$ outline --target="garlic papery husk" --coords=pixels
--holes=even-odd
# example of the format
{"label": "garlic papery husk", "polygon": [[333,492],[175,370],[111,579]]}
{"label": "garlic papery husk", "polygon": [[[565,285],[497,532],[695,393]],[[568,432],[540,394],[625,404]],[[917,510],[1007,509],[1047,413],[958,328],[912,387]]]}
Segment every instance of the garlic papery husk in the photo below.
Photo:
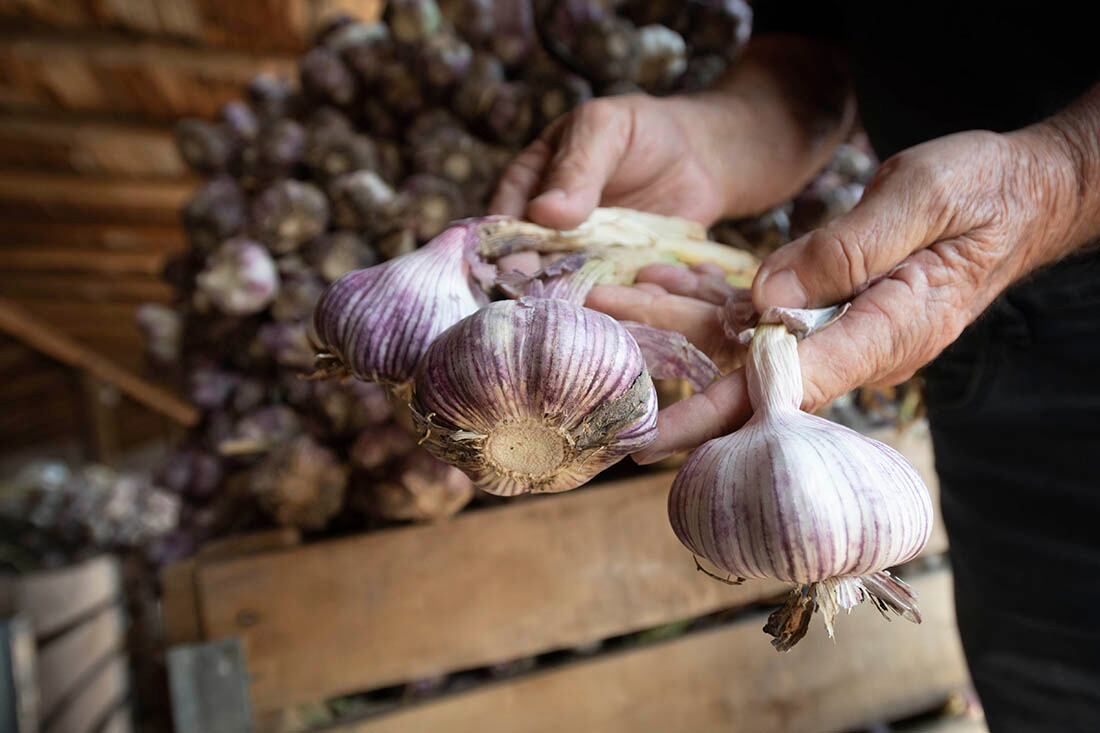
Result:
{"label": "garlic papery husk", "polygon": [[746,287],[751,283],[760,261],[751,253],[708,240],[703,226],[693,221],[617,207],[602,207],[594,210],[587,220],[575,229],[558,231],[505,217],[485,218],[485,235],[480,254],[488,260],[516,251],[531,250],[542,252],[584,252],[589,256],[613,263],[616,268],[616,277],[604,277],[601,282],[631,283],[636,272],[646,265],[663,262],[689,265],[707,263],[721,267],[732,285]]}
{"label": "garlic papery husk", "polygon": [[415,377],[412,410],[423,444],[434,456],[463,470],[481,490],[500,495],[564,491],[580,486],[602,470],[652,442],[656,436],[657,397],[638,344],[622,325],[604,314],[557,299],[525,299],[495,302],[452,326],[429,347]]}
{"label": "garlic papery husk", "polygon": [[[885,570],[913,558],[926,546],[933,525],[931,498],[916,469],[894,449],[838,424],[800,411],[803,389],[796,338],[783,323],[767,323],[754,328],[745,369],[753,416],[738,432],[707,442],[692,453],[677,475],[668,498],[671,526],[683,544],[718,568],[738,578],[771,578],[798,584],[788,603],[771,617],[765,630],[774,636],[773,645],[784,651],[803,637],[813,611],[820,610],[831,637],[834,615],[868,598],[883,612],[888,609],[918,623],[920,616],[909,588]],[[830,320],[815,313],[766,313],[763,318],[807,325],[807,331]]]}
{"label": "garlic papery husk", "polygon": [[421,249],[373,267],[348,273],[327,288],[319,300],[314,312],[314,327],[322,349],[328,352],[320,357],[322,368],[338,360],[340,366],[362,380],[384,383],[400,388],[407,384],[428,345],[444,330],[479,308],[487,300],[471,278],[470,253],[477,243],[477,226],[470,223],[460,223],[449,228]]}

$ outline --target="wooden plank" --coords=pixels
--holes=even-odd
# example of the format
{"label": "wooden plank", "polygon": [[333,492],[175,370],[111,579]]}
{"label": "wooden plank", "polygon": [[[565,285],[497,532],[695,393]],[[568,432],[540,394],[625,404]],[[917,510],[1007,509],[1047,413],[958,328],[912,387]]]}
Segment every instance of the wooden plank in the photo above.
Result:
{"label": "wooden plank", "polygon": [[26,247],[11,247],[0,249],[0,273],[25,272],[69,272],[102,275],[136,274],[157,277],[162,273],[168,254],[163,251],[140,251],[106,252],[78,248],[30,246]]}
{"label": "wooden plank", "polygon": [[171,565],[161,572],[161,604],[166,646],[170,647],[180,644],[199,642],[203,638],[200,620],[195,573],[198,562],[192,558]]}
{"label": "wooden plank", "polygon": [[171,286],[155,275],[98,273],[91,277],[84,273],[65,273],[9,271],[0,273],[0,291],[6,296],[20,300],[37,299],[101,302],[129,302],[137,304],[148,302],[168,302],[174,294]]}
{"label": "wooden plank", "polygon": [[195,187],[189,182],[148,181],[144,182],[114,181],[92,181],[76,176],[19,172],[0,172],[0,214],[18,219],[43,217],[61,221],[103,221],[163,225],[171,225],[179,220],[181,208]]}
{"label": "wooden plank", "polygon": [[235,48],[299,51],[305,48],[319,24],[336,13],[345,12],[367,20],[380,16],[382,0],[237,0],[229,3],[212,0],[117,0],[107,3],[88,0],[0,0],[0,18],[10,23],[30,23],[68,29],[118,29],[147,35],[176,37],[190,41]]}
{"label": "wooden plank", "polygon": [[806,638],[787,654],[775,653],[761,630],[765,616],[756,613],[735,624],[618,654],[611,655],[473,691],[371,721],[337,728],[342,733],[406,733],[435,730],[462,733],[494,729],[520,733],[547,733],[565,730],[642,733],[648,731],[667,733],[825,731],[845,729],[926,709],[965,681],[966,670],[954,623],[949,572],[942,571],[920,578],[913,584],[921,599],[924,622],[920,626],[898,621],[887,623],[866,603],[838,622],[836,642],[829,640],[817,621]]}
{"label": "wooden plank", "polygon": [[93,733],[104,722],[127,696],[129,686],[128,669],[125,657],[119,654],[96,672],[93,678],[57,715],[47,719],[42,729],[43,733]]}
{"label": "wooden plank", "polygon": [[0,252],[8,246],[15,248],[48,247],[90,249],[95,251],[128,252],[144,251],[173,252],[182,250],[185,246],[185,237],[177,222],[169,225],[147,225],[119,222],[95,222],[85,221],[65,222],[40,219],[9,219],[5,224],[5,239],[0,244]]}
{"label": "wooden plank", "polygon": [[196,582],[196,571],[200,563],[232,558],[296,546],[300,541],[300,532],[295,528],[278,528],[213,541],[204,545],[197,555],[165,568],[161,575],[162,605],[166,642],[167,646],[200,641],[203,637],[200,620]]}
{"label": "wooden plank", "polygon": [[199,419],[199,413],[195,408],[167,390],[119,367],[115,363],[88,349],[9,300],[0,298],[0,330],[30,345],[48,355],[74,368],[79,369],[117,388],[131,398],[185,426],[196,425]]}
{"label": "wooden plank", "polygon": [[111,715],[101,729],[96,733],[132,733],[133,729],[132,713],[128,706],[122,706]]}
{"label": "wooden plank", "polygon": [[119,568],[116,559],[110,556],[100,556],[68,568],[13,578],[0,578],[0,609],[6,605],[26,615],[32,623],[36,636],[40,638],[61,630],[116,598],[120,592]]}
{"label": "wooden plank", "polygon": [[137,42],[123,38],[69,38],[34,35],[21,32],[0,40],[0,105],[27,111],[60,109],[97,112],[166,120],[188,115],[212,117],[223,103],[240,97],[243,88],[253,76],[266,71],[291,78],[295,70],[292,56],[258,56],[246,53],[200,49],[169,43]]}
{"label": "wooden plank", "polygon": [[167,127],[120,123],[97,123],[25,116],[0,118],[0,167],[9,169],[66,172],[87,176],[151,179],[188,177],[190,173],[177,152],[171,129]]}
{"label": "wooden plank", "polygon": [[[760,581],[729,588],[696,572],[690,554],[679,544],[668,525],[665,496],[674,474],[664,473],[462,515],[444,524],[403,528],[199,567],[198,573],[202,624],[208,637],[241,636],[253,681],[253,702],[260,713],[293,704],[568,647],[760,600],[781,591],[783,585]],[[936,553],[946,547],[940,530],[927,550]]]}
{"label": "wooden plank", "polygon": [[124,623],[121,608],[111,605],[84,623],[80,624],[45,646],[39,653],[38,680],[43,714],[47,717],[59,709],[62,701],[73,694],[85,677],[111,655],[121,649],[124,643]]}

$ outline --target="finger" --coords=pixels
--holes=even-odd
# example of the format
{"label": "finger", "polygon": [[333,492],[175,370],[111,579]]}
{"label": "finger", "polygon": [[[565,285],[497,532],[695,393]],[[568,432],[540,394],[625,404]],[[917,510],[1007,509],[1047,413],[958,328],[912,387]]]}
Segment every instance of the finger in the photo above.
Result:
{"label": "finger", "polygon": [[527,208],[527,214],[532,220],[549,227],[564,229],[574,228],[583,222],[599,204],[604,187],[623,157],[629,137],[630,115],[626,108],[612,100],[594,100],[583,105],[568,115],[567,122],[562,128],[560,143],[547,166],[541,193],[532,200]]}
{"label": "finger", "polygon": [[501,177],[489,207],[489,213],[518,217],[523,216],[529,199],[537,187],[552,153],[551,145],[548,138],[544,136],[534,141],[518,154],[505,170]]}
{"label": "finger", "polygon": [[659,285],[654,283],[636,283],[634,286],[635,289],[648,293],[652,295],[661,296],[668,295],[668,291]]}
{"label": "finger", "polygon": [[817,307],[845,300],[865,287],[874,279],[885,275],[909,254],[944,237],[956,235],[937,209],[931,185],[923,186],[920,175],[892,165],[873,182],[858,205],[850,212],[782,247],[767,258],[754,279],[753,300],[760,311],[768,306]]}
{"label": "finger", "polygon": [[538,272],[541,268],[541,259],[539,253],[531,251],[525,251],[502,256],[496,263],[499,271],[503,273],[512,271],[519,272],[525,275],[531,276]]}
{"label": "finger", "polygon": [[665,293],[655,293],[635,287],[616,285],[601,285],[594,288],[589,294],[586,301],[588,307],[601,311],[619,320],[637,321],[658,328],[680,332],[699,349],[712,356],[725,348],[725,339],[718,317],[718,309],[712,305],[698,300]]}
{"label": "finger", "polygon": [[707,270],[701,272],[695,269],[671,264],[654,264],[643,268],[638,274],[636,280],[641,283],[656,283],[671,293],[705,301],[717,305],[724,304],[728,297],[735,293],[736,289],[726,281],[723,271],[719,268],[717,273]]}
{"label": "finger", "polygon": [[803,409],[813,410],[860,385],[882,383],[897,384],[939,355],[988,304],[996,288],[984,292],[974,280],[985,276],[971,270],[958,242],[939,242],[909,257],[902,266],[855,298],[849,311],[834,324],[805,340],[799,348],[804,384]]}
{"label": "finger", "polygon": [[722,267],[716,264],[708,262],[692,264],[689,269],[703,275],[716,275],[720,277],[725,277],[725,272]]}
{"label": "finger", "polygon": [[751,415],[743,369],[739,370],[716,381],[702,392],[675,403],[660,412],[658,419],[658,437],[653,443],[632,456],[635,462],[642,465],[657,462],[677,452],[692,449],[715,437],[728,434],[742,425]]}

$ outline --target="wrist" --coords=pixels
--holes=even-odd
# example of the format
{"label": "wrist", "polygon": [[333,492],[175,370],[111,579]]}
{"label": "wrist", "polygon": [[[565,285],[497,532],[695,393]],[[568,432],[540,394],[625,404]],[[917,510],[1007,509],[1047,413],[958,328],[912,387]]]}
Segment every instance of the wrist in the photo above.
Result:
{"label": "wrist", "polygon": [[1019,182],[1043,223],[1044,235],[1041,239],[1041,251],[1035,253],[1036,265],[1044,264],[1071,252],[1100,234],[1095,213],[1096,201],[1090,201],[1090,179],[1095,181],[1096,167],[1075,134],[1054,118],[1006,134],[1019,164]]}

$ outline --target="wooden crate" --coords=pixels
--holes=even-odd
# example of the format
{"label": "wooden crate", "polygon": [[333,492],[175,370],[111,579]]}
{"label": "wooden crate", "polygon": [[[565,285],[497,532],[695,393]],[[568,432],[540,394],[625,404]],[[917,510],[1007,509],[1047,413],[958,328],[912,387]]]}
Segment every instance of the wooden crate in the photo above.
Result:
{"label": "wooden crate", "polygon": [[[665,504],[672,473],[662,473],[467,513],[440,524],[403,527],[324,543],[253,551],[242,557],[200,557],[168,569],[165,578],[165,608],[170,643],[236,639],[247,666],[251,707],[261,730],[279,730],[287,707],[586,644],[727,609],[746,608],[744,618],[715,629],[623,653],[596,657],[347,726],[345,731],[568,731],[829,730],[920,709],[965,681],[964,667],[953,625],[948,571],[940,569],[916,578],[925,624],[885,623],[869,608],[839,620],[837,644],[827,641],[819,624],[792,654],[776,655],[761,630],[764,616],[751,608],[785,590],[781,584],[757,581],[730,588],[700,574],[669,528]],[[932,488],[936,486],[926,432],[884,436],[914,459]],[[940,554],[947,548],[942,528],[937,528],[925,554]]]}
{"label": "wooden crate", "polygon": [[90,733],[104,729],[123,733],[130,730],[128,663],[125,654],[125,616],[121,601],[120,571],[116,559],[104,555],[70,568],[10,578],[0,576],[0,620],[7,619],[7,628],[25,629],[24,651],[7,657],[14,662],[15,678],[22,680],[14,692],[25,713],[14,733]]}

